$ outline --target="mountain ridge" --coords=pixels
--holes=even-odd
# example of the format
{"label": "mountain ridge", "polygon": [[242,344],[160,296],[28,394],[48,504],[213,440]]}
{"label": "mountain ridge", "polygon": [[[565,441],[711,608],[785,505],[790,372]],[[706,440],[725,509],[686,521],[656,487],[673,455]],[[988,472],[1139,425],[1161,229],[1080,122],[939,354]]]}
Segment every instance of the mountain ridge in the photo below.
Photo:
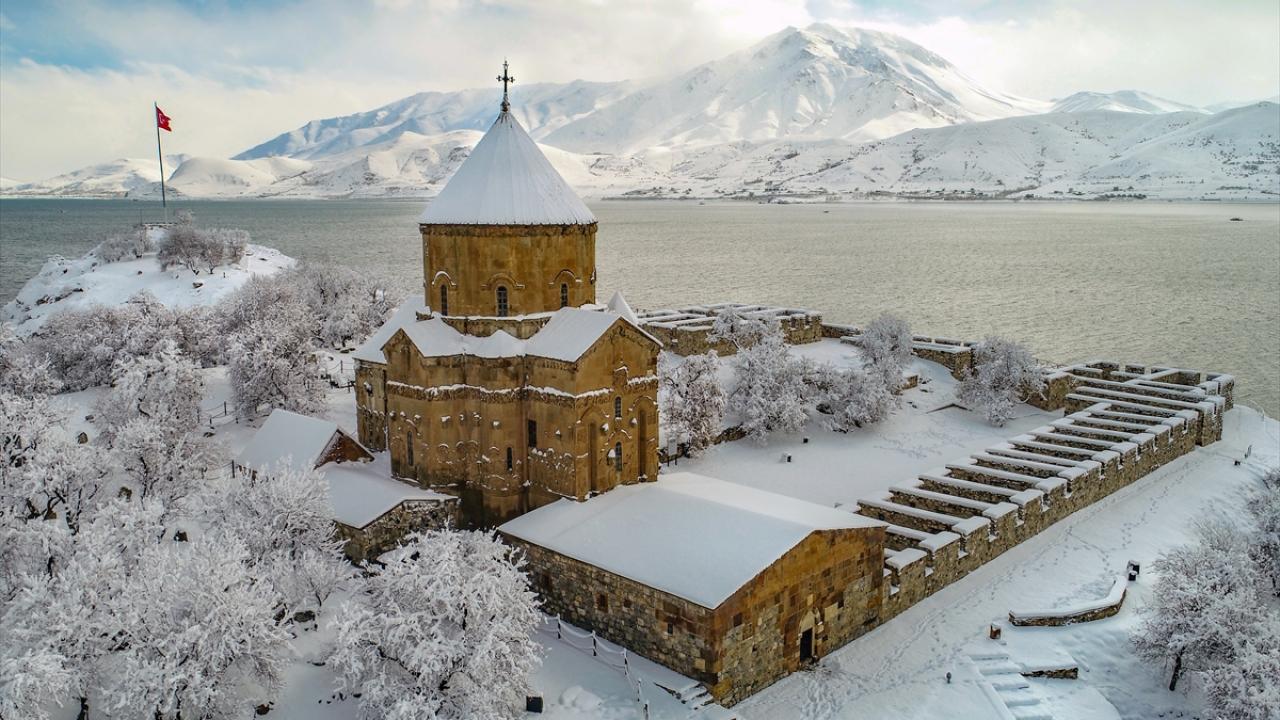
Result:
{"label": "mountain ridge", "polygon": [[[781,30],[749,47],[681,73],[645,81],[537,83],[514,88],[512,111],[567,181],[587,197],[772,197],[780,195],[918,195],[940,190],[995,197],[1044,193],[1078,197],[1080,187],[1101,195],[1132,187],[1131,194],[1156,197],[1277,198],[1275,105],[1251,104],[1218,114],[1139,91],[1079,92],[1050,103],[988,91],[927,48],[891,34],[817,24]],[[228,158],[187,158],[168,178],[173,193],[192,197],[428,197],[437,194],[497,115],[498,88],[415,94],[364,112],[312,121]],[[5,194],[151,197],[160,193],[154,161],[122,159],[43,181],[4,187]],[[1170,162],[1143,151],[1144,144],[1163,138]],[[1246,119],[1215,124],[1207,121],[1240,109]],[[1177,133],[1189,126],[1199,149]],[[862,168],[858,159],[871,157],[878,163]]]}

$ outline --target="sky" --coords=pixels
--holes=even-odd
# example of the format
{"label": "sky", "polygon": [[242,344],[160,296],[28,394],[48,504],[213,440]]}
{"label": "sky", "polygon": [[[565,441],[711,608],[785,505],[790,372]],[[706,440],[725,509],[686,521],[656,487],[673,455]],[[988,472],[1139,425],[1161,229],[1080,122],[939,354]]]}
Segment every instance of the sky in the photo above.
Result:
{"label": "sky", "polygon": [[312,119],[364,111],[422,90],[449,90],[489,85],[507,56],[519,81],[619,80],[663,76],[723,56],[782,29],[819,21],[896,32],[931,49],[992,90],[1041,99],[1061,97],[1076,91],[1136,89],[1194,105],[1268,98],[1280,93],[1280,3],[1275,0],[774,0],[343,0],[219,0],[151,2],[132,0],[14,0],[0,5],[0,176],[30,182],[114,158],[155,156],[151,106],[156,101],[174,120],[174,134],[165,136],[165,153],[228,157]]}

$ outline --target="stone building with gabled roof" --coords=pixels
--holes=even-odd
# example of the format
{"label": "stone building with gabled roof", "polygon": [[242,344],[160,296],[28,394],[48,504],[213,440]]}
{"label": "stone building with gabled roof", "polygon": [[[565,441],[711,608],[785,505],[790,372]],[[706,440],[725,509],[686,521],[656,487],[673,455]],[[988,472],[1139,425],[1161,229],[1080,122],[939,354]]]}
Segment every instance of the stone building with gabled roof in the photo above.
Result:
{"label": "stone building with gabled roof", "polygon": [[595,217],[561,177],[509,111],[505,98],[501,114],[438,196],[428,204],[418,221],[423,251],[423,295],[411,299],[355,354],[359,437],[367,447],[390,451],[392,474],[426,488],[460,496],[464,527],[489,527],[560,498],[583,499],[621,485],[656,479],[658,458],[657,359],[661,344],[642,328],[620,294],[607,307],[596,304]]}

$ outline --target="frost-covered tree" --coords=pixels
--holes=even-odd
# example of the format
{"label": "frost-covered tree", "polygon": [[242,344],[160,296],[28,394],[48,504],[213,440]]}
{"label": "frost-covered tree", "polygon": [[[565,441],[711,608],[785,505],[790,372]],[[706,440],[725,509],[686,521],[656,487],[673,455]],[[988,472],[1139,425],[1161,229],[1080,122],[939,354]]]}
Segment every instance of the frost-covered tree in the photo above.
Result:
{"label": "frost-covered tree", "polygon": [[203,437],[199,431],[179,433],[155,420],[139,417],[127,422],[116,430],[111,442],[111,456],[125,476],[122,482],[141,498],[159,500],[166,508],[177,511],[185,499],[191,496],[202,486],[204,478],[227,466],[228,462],[222,447]]}
{"label": "frost-covered tree", "polygon": [[765,337],[776,333],[781,334],[781,325],[776,317],[747,317],[736,307],[729,307],[717,312],[711,330],[707,336],[712,342],[726,341],[739,350],[755,344]]}
{"label": "frost-covered tree", "polygon": [[[829,388],[822,402],[830,413],[826,423],[830,429],[840,432],[848,432],[865,424],[877,422],[887,417],[897,403],[897,399],[888,383],[886,374],[875,370],[867,371],[857,368],[849,368],[836,371],[829,381]],[[900,372],[893,376],[900,382]]]}
{"label": "frost-covered tree", "polygon": [[1249,557],[1248,538],[1237,526],[1223,519],[1216,519],[1197,526],[1197,543],[1176,548],[1162,555],[1152,566],[1159,576],[1148,605],[1139,610],[1143,620],[1131,639],[1139,655],[1148,662],[1172,662],[1169,690],[1174,690],[1185,669],[1202,671],[1233,660],[1238,637],[1251,633],[1268,619],[1258,595],[1260,575]]}
{"label": "frost-covered tree", "polygon": [[195,429],[199,421],[199,403],[203,397],[204,383],[196,365],[185,357],[174,340],[164,339],[149,354],[122,358],[117,362],[113,372],[112,389],[98,401],[95,411],[95,420],[105,439],[110,441],[121,427],[135,419],[148,419],[170,439]]}
{"label": "frost-covered tree", "polygon": [[973,347],[974,365],[958,388],[957,397],[960,403],[971,409],[983,409],[989,422],[1002,427],[1011,417],[1016,404],[1031,396],[1042,393],[1045,386],[1042,369],[1031,353],[1024,345],[997,336],[989,336]]}
{"label": "frost-covered tree", "polygon": [[1274,720],[1280,716],[1280,617],[1273,617],[1271,622],[1263,624],[1246,632],[1231,633],[1235,644],[1230,662],[1221,663],[1205,673],[1204,688],[1208,706],[1216,718],[1229,718],[1233,720]]}
{"label": "frost-covered tree", "polygon": [[59,518],[74,530],[79,525],[80,519],[102,497],[106,478],[106,464],[99,447],[77,443],[66,429],[61,412],[51,406],[47,399],[39,397],[29,399],[0,393],[0,504],[13,508],[28,519]]}
{"label": "frost-covered tree", "polygon": [[25,397],[57,393],[62,387],[61,381],[52,372],[48,359],[38,354],[34,348],[16,335],[12,325],[7,323],[0,326],[0,391]]}
{"label": "frost-covered tree", "polygon": [[747,436],[760,445],[766,443],[769,434],[776,432],[788,433],[797,431],[803,427],[808,418],[804,403],[806,391],[801,369],[787,347],[781,330],[775,321],[754,343],[741,349],[735,357],[736,385],[728,396],[727,410],[738,417]]}
{"label": "frost-covered tree", "polygon": [[891,391],[896,391],[902,385],[902,374],[911,361],[912,347],[912,333],[908,323],[896,315],[885,313],[870,322],[858,338],[858,345],[865,355],[867,372],[880,375]]}
{"label": "frost-covered tree", "polygon": [[198,275],[207,255],[210,244],[204,234],[192,223],[180,223],[170,228],[159,245],[157,253],[157,260],[161,268],[165,270],[175,266],[184,267]]}
{"label": "frost-covered tree", "polygon": [[521,718],[530,675],[539,660],[533,635],[540,619],[519,552],[488,534],[470,531],[437,531],[409,536],[406,545],[382,557],[386,564],[368,579],[366,591],[356,596],[336,621],[336,644],[328,665],[336,671],[347,694],[360,693],[361,717],[407,719]]}
{"label": "frost-covered tree", "polygon": [[1257,563],[1268,580],[1273,594],[1280,595],[1280,468],[1272,468],[1265,473],[1260,481],[1260,487],[1254,492],[1248,505],[1255,529],[1252,551]]}
{"label": "frost-covered tree", "polygon": [[319,378],[314,358],[315,348],[309,333],[305,306],[295,302],[275,309],[274,313],[251,320],[231,338],[229,352],[229,378],[235,405],[242,416],[251,416],[264,406],[277,407],[305,414],[315,414],[323,409],[324,389]]}
{"label": "frost-covered tree", "polygon": [[33,354],[46,360],[53,375],[70,391],[106,384],[112,380],[112,372],[117,362],[152,353],[164,340],[182,341],[177,319],[181,312],[166,307],[148,292],[142,291],[122,305],[113,307],[93,306],[85,309],[61,311],[50,316],[42,327],[27,341]]}
{"label": "frost-covered tree", "polygon": [[146,228],[140,225],[126,232],[112,234],[92,250],[93,254],[106,263],[112,263],[127,259],[137,259],[154,249]]}
{"label": "frost-covered tree", "polygon": [[659,358],[659,375],[660,379],[659,408],[665,432],[683,444],[689,455],[695,457],[713,443],[721,430],[725,406],[725,394],[718,376],[721,361],[713,349],[706,354],[692,355],[678,363],[670,353],[663,352]]}
{"label": "frost-covered tree", "polygon": [[284,470],[244,474],[211,480],[200,504],[208,512],[203,521],[214,535],[236,537],[245,545],[247,563],[256,576],[266,579],[277,588],[285,611],[291,616],[299,612],[317,611],[331,593],[352,576],[352,568],[341,552],[341,542],[337,540],[325,480],[316,470]]}

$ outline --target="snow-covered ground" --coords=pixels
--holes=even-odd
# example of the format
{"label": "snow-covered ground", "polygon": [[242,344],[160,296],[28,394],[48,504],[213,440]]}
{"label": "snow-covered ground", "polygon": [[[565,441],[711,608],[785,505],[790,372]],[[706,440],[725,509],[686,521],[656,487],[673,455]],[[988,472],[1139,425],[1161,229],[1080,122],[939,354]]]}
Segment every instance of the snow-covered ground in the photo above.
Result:
{"label": "snow-covered ground", "polygon": [[293,265],[295,261],[274,248],[248,244],[244,257],[237,264],[219,266],[213,274],[206,271],[196,274],[181,266],[162,271],[154,253],[149,253],[140,258],[106,264],[91,253],[73,260],[57,257],[49,258],[36,276],[27,281],[16,297],[0,310],[0,322],[13,323],[17,335],[28,335],[39,327],[50,314],[65,309],[81,309],[90,305],[118,306],[141,291],[149,292],[164,305],[171,307],[187,307],[211,305],[232,292],[254,275],[271,274]]}

